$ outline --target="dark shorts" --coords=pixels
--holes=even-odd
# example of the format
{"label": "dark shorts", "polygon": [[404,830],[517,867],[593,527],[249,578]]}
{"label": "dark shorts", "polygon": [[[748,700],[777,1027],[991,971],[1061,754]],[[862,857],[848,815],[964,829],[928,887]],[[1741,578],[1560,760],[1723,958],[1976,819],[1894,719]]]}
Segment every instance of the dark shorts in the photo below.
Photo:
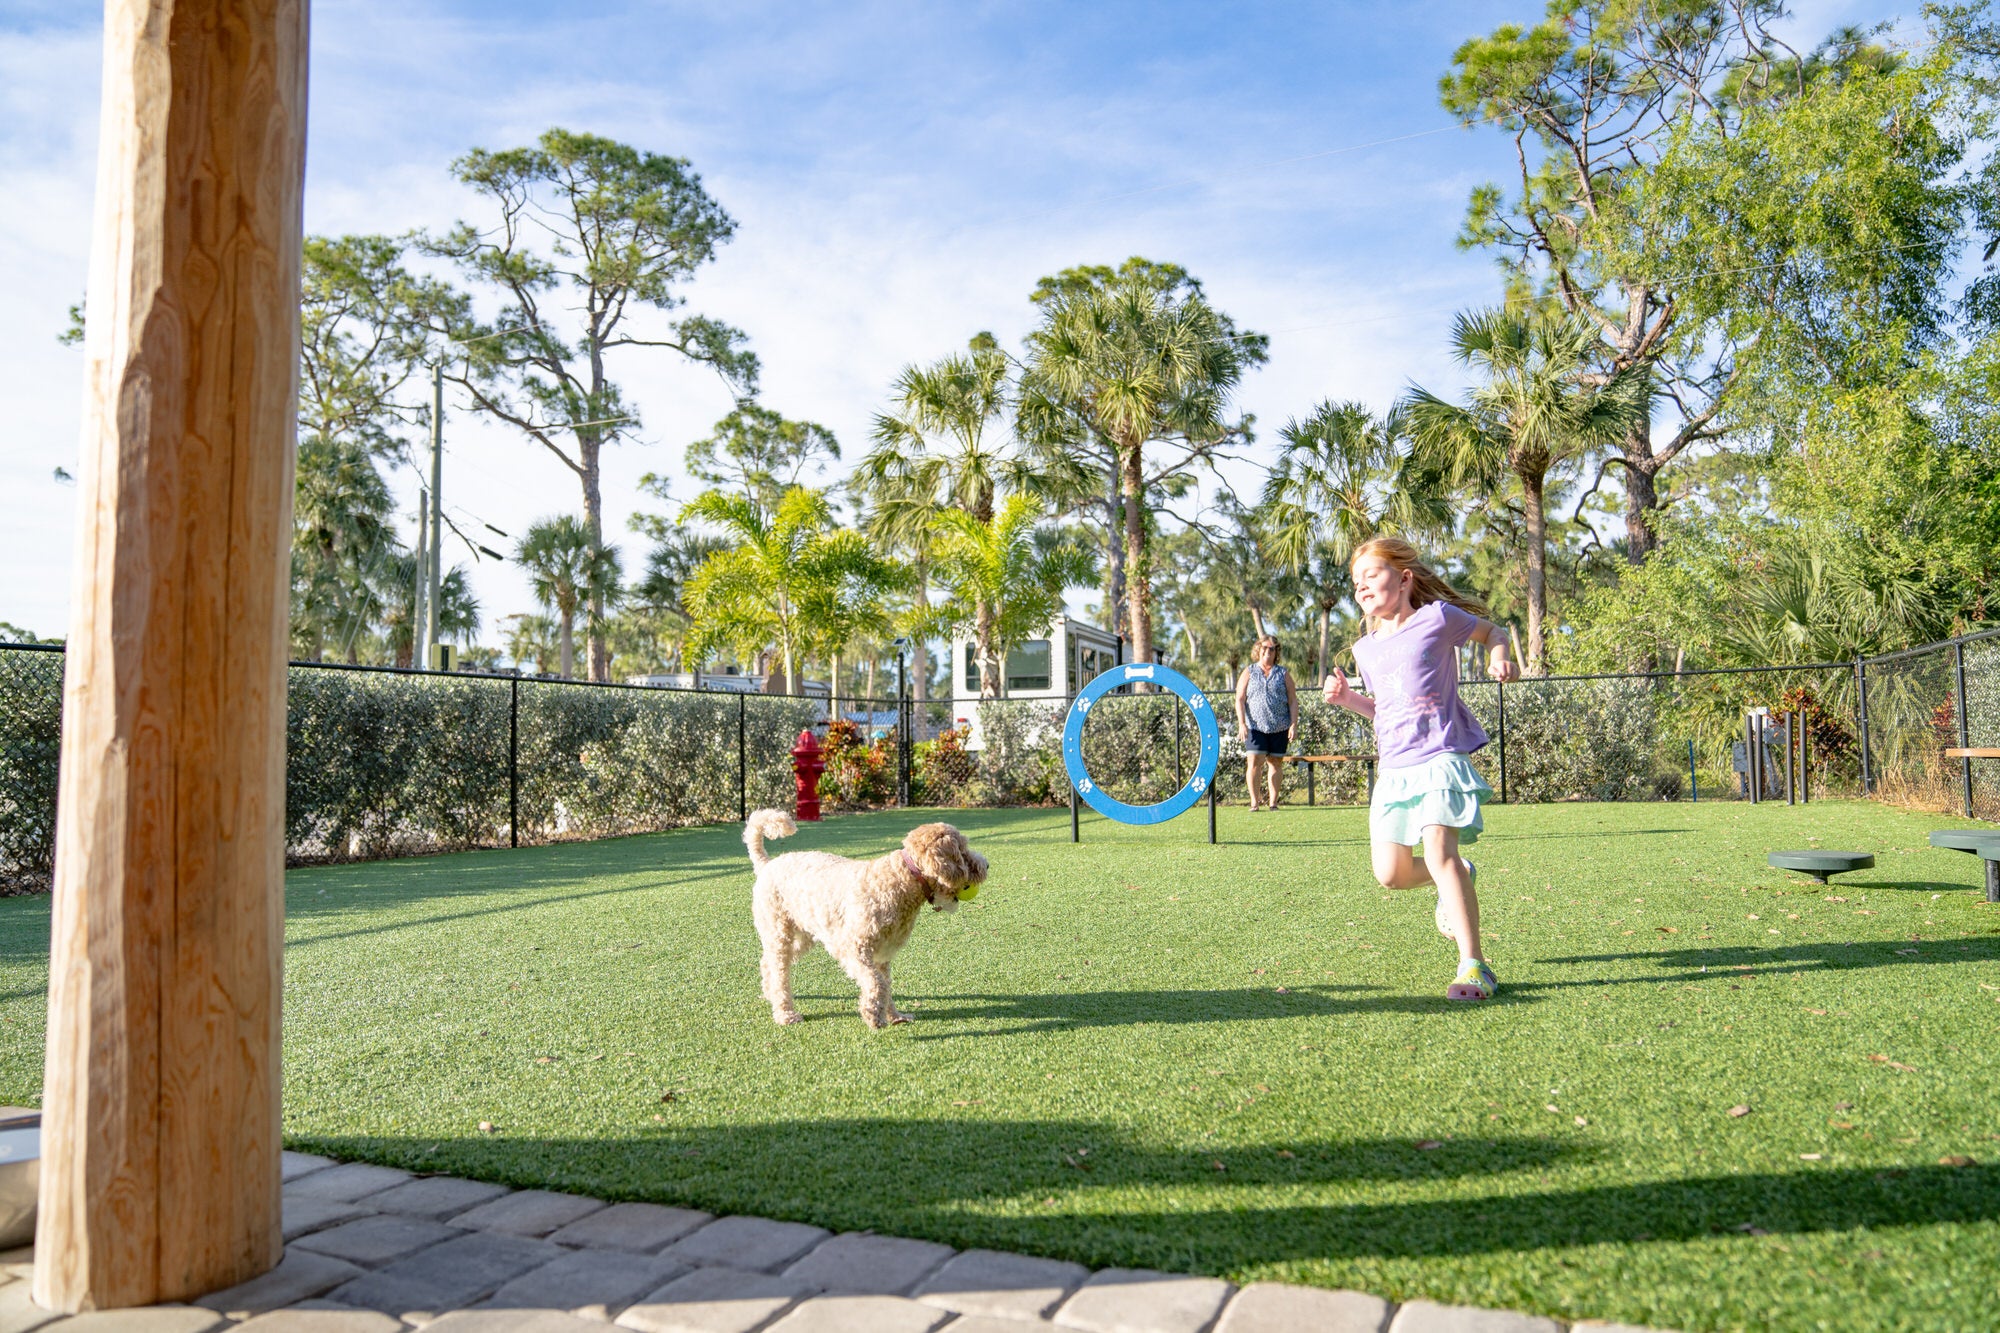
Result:
{"label": "dark shorts", "polygon": [[1250,729],[1245,744],[1245,753],[1278,756],[1286,754],[1289,743],[1287,731],[1277,731],[1267,732]]}

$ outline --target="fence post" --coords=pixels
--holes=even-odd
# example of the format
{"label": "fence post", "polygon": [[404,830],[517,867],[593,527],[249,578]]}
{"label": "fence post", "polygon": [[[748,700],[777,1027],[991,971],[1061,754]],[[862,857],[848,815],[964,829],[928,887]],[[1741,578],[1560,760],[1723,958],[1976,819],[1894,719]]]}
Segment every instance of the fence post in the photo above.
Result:
{"label": "fence post", "polygon": [[1173,712],[1174,722],[1175,787],[1177,791],[1184,785],[1183,772],[1181,707],[1177,699]]}
{"label": "fence post", "polygon": [[[1966,684],[1963,641],[1954,641],[1953,645],[1956,687],[1957,722],[1960,748],[1969,748],[1969,720],[1966,702]],[[1973,813],[1973,774],[1971,756],[1961,756],[1964,812],[1969,819]]]}
{"label": "fence post", "polygon": [[1690,791],[1691,803],[1698,803],[1698,778],[1696,770],[1696,759],[1695,742],[1691,737],[1688,742],[1688,762],[1690,777]]}
{"label": "fence post", "polygon": [[1071,839],[1072,843],[1078,843],[1080,839],[1079,805],[1077,793],[1074,784],[1070,784],[1068,796]]}
{"label": "fence post", "polygon": [[1857,658],[1855,665],[1857,685],[1857,718],[1860,735],[1861,787],[1863,796],[1872,795],[1872,768],[1867,705],[1867,681],[1864,661]]}
{"label": "fence post", "polygon": [[1800,797],[1801,804],[1810,803],[1810,748],[1805,718],[1801,713],[1798,732]]}
{"label": "fence post", "polygon": [[911,757],[912,735],[914,728],[914,699],[898,698],[898,780],[899,802],[903,808],[909,808],[912,802],[911,783]]}
{"label": "fence post", "polygon": [[519,806],[518,731],[519,693],[519,675],[510,678],[509,761],[510,847],[519,848]]}
{"label": "fence post", "polygon": [[1751,805],[1760,804],[1763,775],[1761,760],[1761,729],[1755,712],[1747,712],[1744,729],[1746,749],[1745,776]]}
{"label": "fence post", "polygon": [[747,804],[747,695],[738,693],[739,794],[739,821],[747,822],[748,811]]}
{"label": "fence post", "polygon": [[1508,781],[1506,735],[1506,723],[1504,703],[1504,681],[1495,680],[1496,693],[1498,761],[1500,789],[1499,797],[1500,803],[1508,803]]}
{"label": "fence post", "polygon": [[1798,767],[1798,743],[1791,738],[1794,731],[1802,731],[1802,727],[1798,727],[1798,709],[1792,709],[1784,718],[1784,804],[1789,805],[1798,805],[1798,785],[1792,781],[1792,771]]}
{"label": "fence post", "polygon": [[1216,827],[1216,784],[1211,781],[1208,791],[1208,842],[1213,845],[1217,842]]}

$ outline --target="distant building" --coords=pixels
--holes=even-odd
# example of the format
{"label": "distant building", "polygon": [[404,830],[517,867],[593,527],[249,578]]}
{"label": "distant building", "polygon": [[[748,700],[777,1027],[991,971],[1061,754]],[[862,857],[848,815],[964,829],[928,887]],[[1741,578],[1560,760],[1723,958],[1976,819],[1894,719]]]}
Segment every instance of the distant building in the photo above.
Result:
{"label": "distant building", "polygon": [[[684,690],[698,690],[749,694],[782,693],[782,678],[775,680],[763,675],[747,675],[730,672],[681,672],[647,674],[628,676],[624,683],[631,685]],[[805,698],[831,699],[831,685],[825,681],[800,680],[798,693]]]}
{"label": "distant building", "polygon": [[[1044,635],[1015,643],[1003,656],[1000,698],[1065,700],[1122,660],[1122,640],[1110,632],[1066,616],[1056,618]],[[967,748],[982,748],[978,722],[980,674],[977,640],[968,636],[951,642],[953,724],[968,731]]]}

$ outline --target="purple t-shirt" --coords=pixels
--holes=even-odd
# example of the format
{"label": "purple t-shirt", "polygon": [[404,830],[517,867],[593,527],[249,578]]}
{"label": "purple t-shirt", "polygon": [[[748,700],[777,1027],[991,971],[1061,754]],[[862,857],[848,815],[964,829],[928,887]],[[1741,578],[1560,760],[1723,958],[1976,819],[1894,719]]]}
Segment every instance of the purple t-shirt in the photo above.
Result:
{"label": "purple t-shirt", "polygon": [[1379,764],[1388,767],[1411,766],[1447,753],[1469,754],[1487,745],[1489,737],[1459,697],[1456,652],[1480,622],[1471,614],[1442,601],[1426,604],[1396,631],[1366,635],[1352,646],[1366,692],[1376,701],[1375,724]]}

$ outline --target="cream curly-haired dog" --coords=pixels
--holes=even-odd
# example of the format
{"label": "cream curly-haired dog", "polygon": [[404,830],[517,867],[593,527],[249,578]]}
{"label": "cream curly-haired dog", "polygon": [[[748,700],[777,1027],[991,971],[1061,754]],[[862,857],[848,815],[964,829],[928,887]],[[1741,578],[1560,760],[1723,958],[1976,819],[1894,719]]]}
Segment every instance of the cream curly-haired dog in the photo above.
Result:
{"label": "cream curly-haired dog", "polygon": [[794,819],[775,809],[750,814],[743,837],[757,875],[754,891],[754,918],[762,943],[762,991],[780,1025],[801,1022],[802,1016],[793,1005],[790,977],[793,961],[818,941],[860,987],[860,1015],[873,1028],[910,1021],[890,999],[890,961],[909,938],[924,904],[945,912],[956,910],[961,892],[984,883],[989,866],[954,826],[938,822],[912,829],[898,851],[866,862],[818,850],[767,856],[763,841],[796,833]]}

